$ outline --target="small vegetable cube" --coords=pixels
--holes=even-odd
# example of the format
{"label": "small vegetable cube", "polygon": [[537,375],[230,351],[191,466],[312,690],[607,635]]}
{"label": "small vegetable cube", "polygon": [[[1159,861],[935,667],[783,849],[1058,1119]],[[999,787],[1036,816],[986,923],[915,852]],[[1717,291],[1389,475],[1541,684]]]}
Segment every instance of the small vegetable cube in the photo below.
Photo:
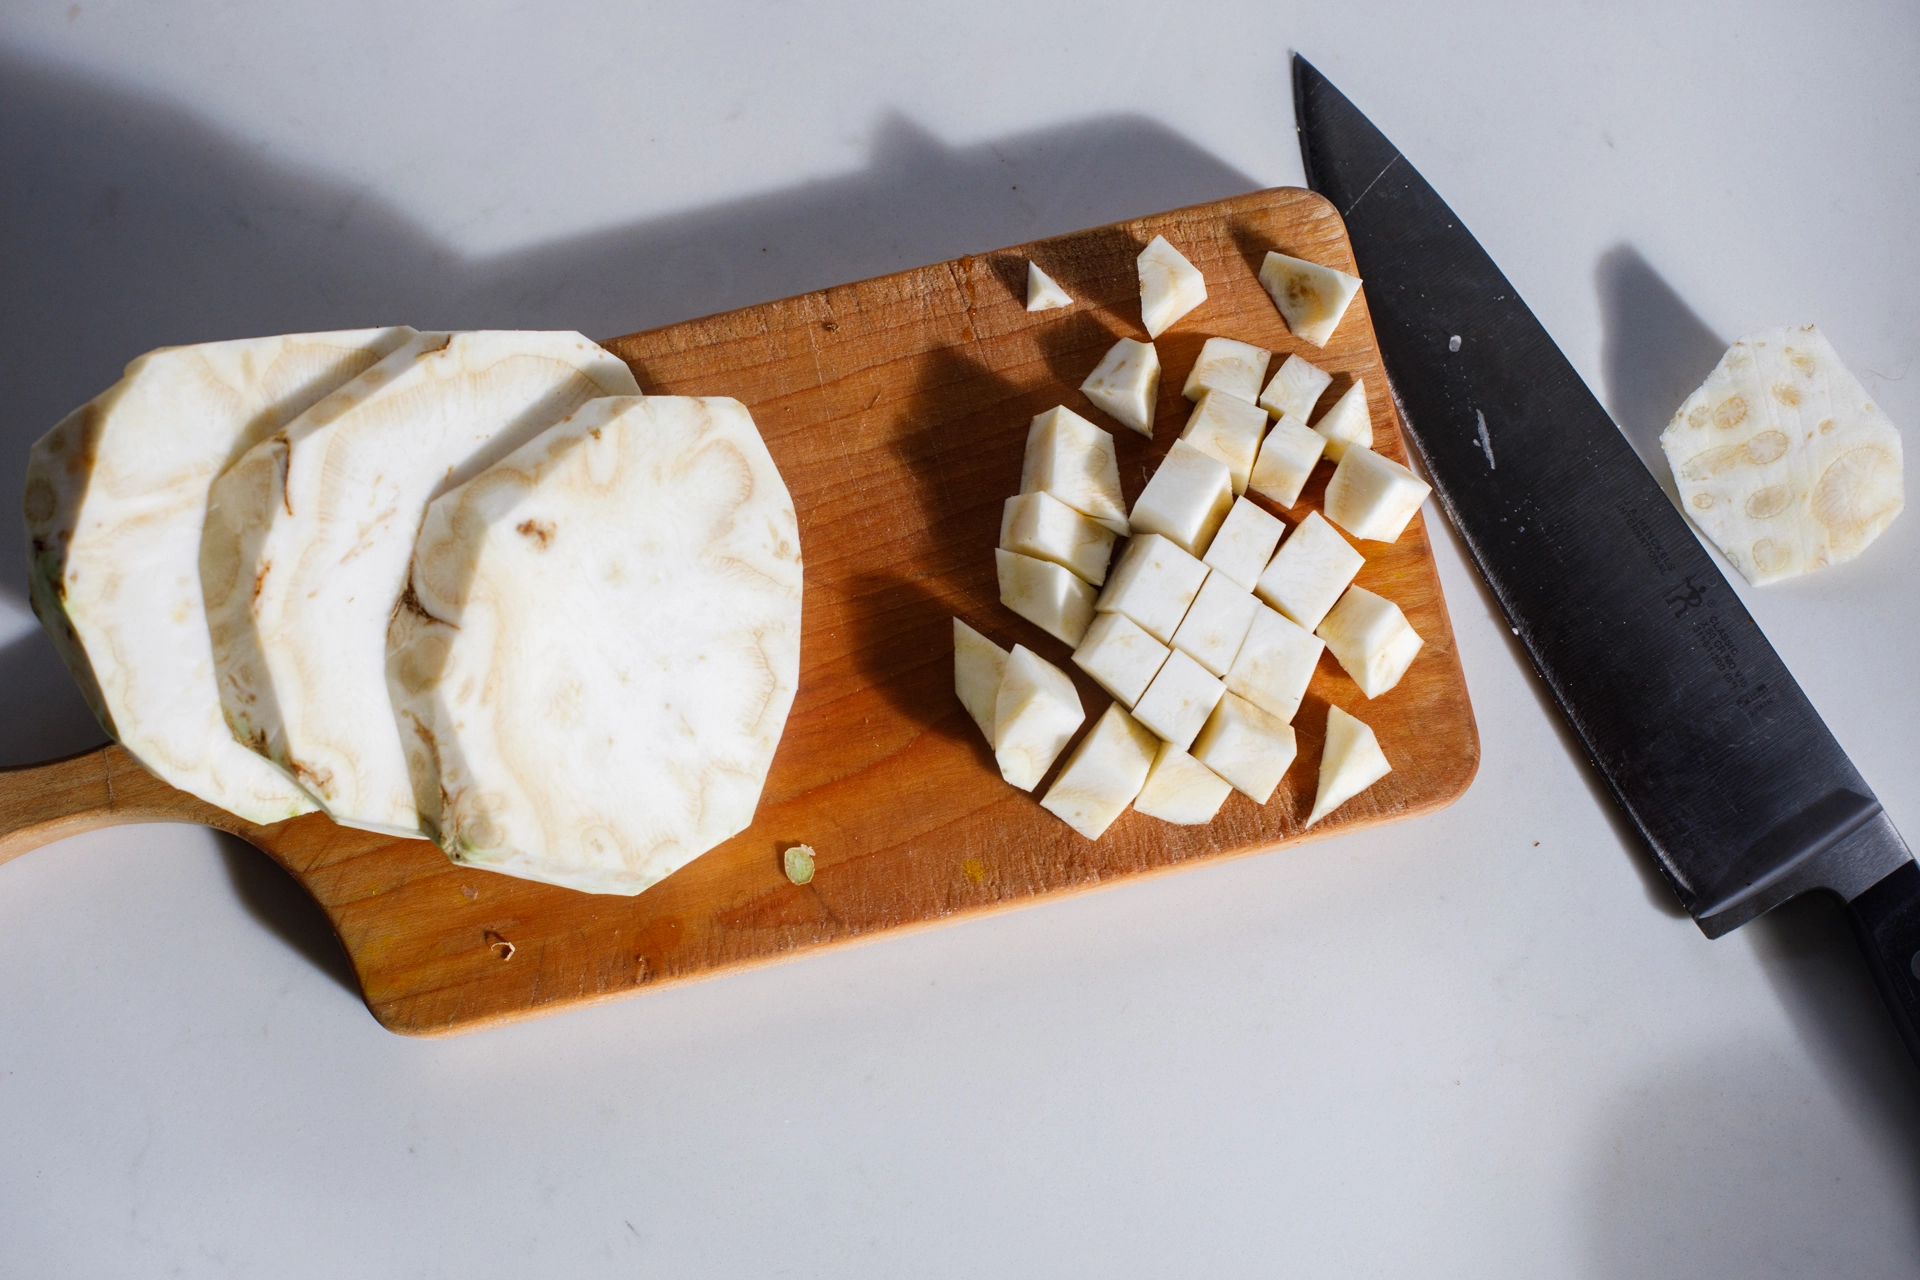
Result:
{"label": "small vegetable cube", "polygon": [[1249,477],[1248,488],[1283,506],[1292,507],[1299,499],[1300,493],[1327,446],[1326,438],[1307,426],[1300,418],[1288,414],[1282,416],[1268,433]]}
{"label": "small vegetable cube", "polygon": [[1184,440],[1176,440],[1136,501],[1128,521],[1135,533],[1158,533],[1196,557],[1205,554],[1214,535],[1223,522],[1235,499],[1229,466]]}
{"label": "small vegetable cube", "polygon": [[1037,312],[1071,306],[1074,300],[1035,263],[1029,260],[1026,311]]}
{"label": "small vegetable cube", "polygon": [[1091,620],[1096,597],[1095,589],[1060,565],[999,549],[995,553],[1001,604],[1071,646],[1078,646]]}
{"label": "small vegetable cube", "polygon": [[1105,355],[1080,388],[1093,404],[1126,426],[1151,438],[1161,369],[1154,345],[1123,337]]}
{"label": "small vegetable cube", "polygon": [[1100,585],[1105,579],[1116,534],[1042,491],[1008,498],[1004,504],[999,546],[1006,550],[1059,564],[1091,584]]}
{"label": "small vegetable cube", "polygon": [[1365,561],[1318,512],[1312,512],[1288,537],[1255,586],[1255,595],[1294,622],[1310,630],[1318,625]]}
{"label": "small vegetable cube", "polygon": [[1208,573],[1206,565],[1163,536],[1143,533],[1131,539],[1094,605],[1098,612],[1121,612],[1165,645],[1169,643]]}
{"label": "small vegetable cube", "polygon": [[1193,753],[1197,760],[1257,803],[1266,805],[1297,752],[1296,735],[1289,724],[1230,692],[1220,700],[1194,744]]}
{"label": "small vegetable cube", "polygon": [[1310,826],[1328,813],[1390,773],[1391,769],[1371,728],[1337,707],[1330,707],[1315,803],[1306,824]]}
{"label": "small vegetable cube", "polygon": [[1251,590],[1271,558],[1285,530],[1284,523],[1252,502],[1240,497],[1234,503],[1221,527],[1213,539],[1203,560],[1211,569]]}
{"label": "small vegetable cube", "polygon": [[1021,790],[1033,790],[1086,716],[1070,677],[1025,647],[1017,644],[1008,658],[996,699],[995,712],[996,739],[995,754],[1004,779]]}
{"label": "small vegetable cube", "polygon": [[1247,589],[1218,573],[1210,573],[1174,636],[1173,647],[1187,653],[1214,675],[1225,678],[1257,612],[1269,612]]}
{"label": "small vegetable cube", "polygon": [[1370,450],[1356,446],[1348,447],[1327,486],[1324,505],[1327,518],[1356,537],[1387,542],[1397,540],[1430,491],[1430,487],[1405,467]]}
{"label": "small vegetable cube", "polygon": [[1207,391],[1216,391],[1251,404],[1257,401],[1272,353],[1255,345],[1220,337],[1211,337],[1206,340],[1183,387],[1183,395],[1190,400],[1199,400]]}
{"label": "small vegetable cube", "polygon": [[1325,645],[1321,640],[1271,609],[1260,606],[1225,679],[1229,690],[1287,723],[1291,721],[1297,711]]}
{"label": "small vegetable cube", "polygon": [[1201,272],[1163,237],[1156,235],[1137,258],[1143,324],[1151,338],[1156,338],[1165,330],[1204,301],[1207,296],[1205,282]]}
{"label": "small vegetable cube", "polygon": [[1139,793],[1150,772],[1159,745],[1154,736],[1118,705],[1110,705],[1094,728],[1078,746],[1040,803],[1087,839],[1098,839]]}
{"label": "small vegetable cube", "polygon": [[1305,422],[1312,418],[1312,412],[1322,394],[1331,382],[1331,375],[1297,355],[1289,355],[1276,372],[1257,402],[1276,418],[1291,415]]}
{"label": "small vegetable cube", "polygon": [[1232,789],[1230,784],[1172,743],[1161,742],[1145,784],[1133,803],[1136,811],[1176,825],[1201,825],[1211,821]]}
{"label": "small vegetable cube", "polygon": [[1190,745],[1225,692],[1224,685],[1187,654],[1175,648],[1133,710],[1135,718],[1162,738],[1185,749]]}
{"label": "small vegetable cube", "polygon": [[1228,465],[1233,494],[1243,493],[1268,422],[1267,414],[1256,405],[1224,393],[1208,392],[1202,394],[1179,438]]}
{"label": "small vegetable cube", "polygon": [[1295,335],[1322,348],[1333,334],[1361,283],[1360,279],[1344,272],[1270,251],[1264,259],[1259,278]]}
{"label": "small vegetable cube", "polygon": [[1125,707],[1133,707],[1169,655],[1169,647],[1157,640],[1122,612],[1098,613],[1080,645],[1074,652],[1073,661]]}
{"label": "small vegetable cube", "polygon": [[1025,447],[1020,493],[1044,492],[1123,537],[1128,530],[1113,438],[1109,433],[1063,405],[1034,416]]}
{"label": "small vegetable cube", "polygon": [[1311,427],[1327,441],[1325,453],[1329,459],[1338,463],[1349,446],[1371,447],[1373,438],[1363,379],[1356,378],[1352,385]]}
{"label": "small vegetable cube", "polygon": [[1349,588],[1315,631],[1369,699],[1385,693],[1397,684],[1424,642],[1408,622],[1398,605],[1360,587]]}
{"label": "small vegetable cube", "polygon": [[996,699],[1008,657],[1007,652],[956,617],[953,628],[956,693],[984,735],[990,748],[994,742],[994,722]]}

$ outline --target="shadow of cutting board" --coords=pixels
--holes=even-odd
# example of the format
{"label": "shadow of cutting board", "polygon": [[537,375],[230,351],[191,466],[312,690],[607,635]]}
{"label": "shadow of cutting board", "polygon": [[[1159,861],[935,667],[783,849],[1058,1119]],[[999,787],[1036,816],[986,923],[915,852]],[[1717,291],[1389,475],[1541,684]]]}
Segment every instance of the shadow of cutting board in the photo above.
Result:
{"label": "shadow of cutting board", "polygon": [[[1116,428],[1123,487],[1130,505],[1190,411],[1179,390],[1205,336],[1221,335],[1308,357],[1337,375],[1324,403],[1364,377],[1379,451],[1406,461],[1362,291],[1324,351],[1294,340],[1255,277],[1268,248],[1354,271],[1343,224],[1322,198],[1280,188],[906,272],[611,340],[647,392],[736,397],[750,408],[795,498],[807,571],[799,691],[752,827],[636,898],[588,895],[453,865],[432,845],[337,827],[318,815],[255,828],[158,782],[116,746],[51,764],[0,772],[0,861],[64,835],[120,822],[191,821],[230,830],[271,854],[317,899],[347,950],[371,1012],[388,1029],[418,1036],[461,1032],[1172,870],[1410,817],[1445,805],[1464,791],[1478,766],[1479,744],[1422,517],[1392,546],[1366,542],[1359,583],[1398,602],[1427,643],[1398,687],[1370,703],[1326,655],[1296,721],[1300,755],[1266,807],[1234,793],[1211,826],[1180,828],[1128,811],[1096,843],[1085,840],[1000,779],[988,749],[952,691],[951,617],[959,616],[1006,647],[1022,642],[1076,677],[1090,726],[1110,699],[1068,662],[1068,648],[998,605],[993,553],[1003,501],[1016,492],[1030,417],[1061,402],[1110,427],[1075,388],[1118,336],[1141,336],[1134,255],[1162,233],[1205,273],[1210,297],[1157,342],[1164,371],[1153,440]],[[1329,702],[1356,713],[1374,727],[1394,773],[1305,833]],[[1023,302],[1029,257],[1077,299],[1073,308],[1029,315]],[[803,887],[784,878],[781,853],[798,841],[817,850],[817,875]],[[1318,506],[1330,467],[1321,465],[1292,517]]]}

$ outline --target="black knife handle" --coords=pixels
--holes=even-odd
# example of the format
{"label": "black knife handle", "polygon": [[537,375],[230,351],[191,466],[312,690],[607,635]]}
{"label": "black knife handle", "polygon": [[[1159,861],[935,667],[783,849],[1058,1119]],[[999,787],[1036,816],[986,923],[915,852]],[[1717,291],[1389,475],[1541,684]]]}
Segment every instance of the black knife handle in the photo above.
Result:
{"label": "black knife handle", "polygon": [[1910,860],[1846,904],[1846,915],[1866,958],[1876,985],[1893,1017],[1900,1034],[1916,1063],[1920,1065],[1920,864]]}

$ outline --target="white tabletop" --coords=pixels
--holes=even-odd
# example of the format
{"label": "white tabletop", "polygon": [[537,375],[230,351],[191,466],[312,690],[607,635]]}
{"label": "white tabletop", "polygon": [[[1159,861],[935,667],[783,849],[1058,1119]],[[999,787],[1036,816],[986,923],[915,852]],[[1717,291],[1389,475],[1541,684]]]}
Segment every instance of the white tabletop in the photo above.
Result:
{"label": "white tabletop", "polygon": [[[1800,902],[1716,943],[1701,936],[1624,833],[1449,532],[1437,550],[1484,745],[1478,781],[1451,810],[1413,823],[449,1042],[397,1039],[364,1013],[318,913],[262,855],[196,828],[130,828],[71,839],[0,869],[0,1276],[1871,1276],[1920,1274],[1920,1088],[1832,906]],[[1104,3],[512,5],[19,0],[0,11],[0,491],[19,494],[26,443],[150,346],[343,325],[568,327],[603,336],[1263,186],[1299,183],[1286,54],[1304,51],[1388,133],[1473,229],[1642,449],[1730,339],[1816,320],[1898,424],[1920,429],[1920,6],[1910,2],[1639,4]],[[1910,512],[1860,560],[1814,579],[1740,593],[1900,827],[1920,837],[1919,513]],[[85,747],[99,735],[26,610],[18,520],[0,517],[0,762],[22,763]]]}

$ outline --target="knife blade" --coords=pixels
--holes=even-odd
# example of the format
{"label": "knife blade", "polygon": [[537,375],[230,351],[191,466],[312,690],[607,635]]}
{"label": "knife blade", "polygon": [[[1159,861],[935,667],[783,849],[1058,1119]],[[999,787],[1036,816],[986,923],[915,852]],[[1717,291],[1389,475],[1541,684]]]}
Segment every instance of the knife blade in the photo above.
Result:
{"label": "knife blade", "polygon": [[1880,804],[1656,480],[1505,277],[1459,219],[1385,136],[1304,58],[1293,58],[1296,121],[1308,186],[1331,201],[1346,223],[1399,414],[1444,508],[1551,696],[1685,909],[1708,937],[1718,937],[1791,897],[1818,890],[1839,896],[1908,1049],[1920,1063],[1920,868]]}

